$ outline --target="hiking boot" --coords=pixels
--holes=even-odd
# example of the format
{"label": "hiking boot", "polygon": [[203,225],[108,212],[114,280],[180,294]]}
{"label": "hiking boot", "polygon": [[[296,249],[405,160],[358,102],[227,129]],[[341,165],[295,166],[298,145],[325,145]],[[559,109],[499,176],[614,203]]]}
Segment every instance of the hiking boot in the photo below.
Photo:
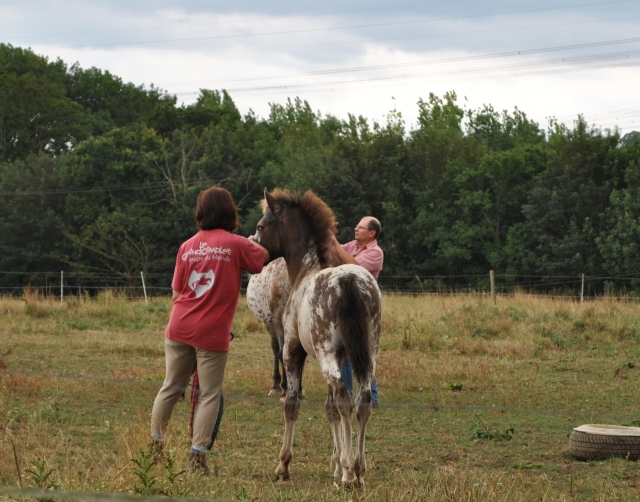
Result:
{"label": "hiking boot", "polygon": [[189,462],[190,468],[192,472],[196,472],[202,474],[208,474],[212,471],[206,460],[206,455],[199,453],[189,453]]}

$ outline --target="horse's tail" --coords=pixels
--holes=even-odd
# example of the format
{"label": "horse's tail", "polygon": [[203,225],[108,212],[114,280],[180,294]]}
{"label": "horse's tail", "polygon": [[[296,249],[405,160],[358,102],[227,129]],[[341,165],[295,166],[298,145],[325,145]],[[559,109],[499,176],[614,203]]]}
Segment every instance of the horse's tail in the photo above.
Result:
{"label": "horse's tail", "polygon": [[368,328],[370,316],[375,315],[373,307],[365,302],[362,291],[358,288],[356,275],[346,274],[339,278],[341,294],[336,305],[338,326],[341,333],[347,356],[351,364],[354,373],[359,382],[363,382],[366,377],[370,377],[373,371],[371,352],[372,350]]}

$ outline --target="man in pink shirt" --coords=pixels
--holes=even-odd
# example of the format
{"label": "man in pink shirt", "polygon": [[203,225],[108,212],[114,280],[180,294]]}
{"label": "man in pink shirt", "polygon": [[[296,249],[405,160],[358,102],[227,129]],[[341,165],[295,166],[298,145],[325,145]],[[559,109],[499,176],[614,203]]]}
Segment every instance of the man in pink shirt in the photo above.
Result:
{"label": "man in pink shirt", "polygon": [[[353,264],[362,266],[371,273],[376,280],[383,266],[384,254],[376,242],[381,230],[380,222],[372,216],[364,216],[355,228],[355,239],[341,246],[332,232],[330,236],[333,247],[334,259],[342,264]],[[353,381],[352,370],[349,360],[345,359],[341,370],[342,378],[353,395]],[[371,389],[373,407],[378,407],[378,397],[377,382],[374,376]]]}

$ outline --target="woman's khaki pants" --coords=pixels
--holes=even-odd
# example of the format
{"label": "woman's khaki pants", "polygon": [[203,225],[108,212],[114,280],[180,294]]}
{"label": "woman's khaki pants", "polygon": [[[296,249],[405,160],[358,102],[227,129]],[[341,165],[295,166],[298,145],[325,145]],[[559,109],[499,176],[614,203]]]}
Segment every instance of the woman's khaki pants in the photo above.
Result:
{"label": "woman's khaki pants", "polygon": [[218,413],[225,368],[228,352],[214,352],[196,348],[183,343],[165,339],[166,369],[166,375],[164,383],[155,400],[152,413],[151,434],[152,438],[159,441],[164,440],[167,425],[171,417],[174,406],[187,387],[192,373],[197,363],[200,391],[199,403],[195,411],[192,440],[193,448],[201,452],[206,452],[211,440],[211,436]]}

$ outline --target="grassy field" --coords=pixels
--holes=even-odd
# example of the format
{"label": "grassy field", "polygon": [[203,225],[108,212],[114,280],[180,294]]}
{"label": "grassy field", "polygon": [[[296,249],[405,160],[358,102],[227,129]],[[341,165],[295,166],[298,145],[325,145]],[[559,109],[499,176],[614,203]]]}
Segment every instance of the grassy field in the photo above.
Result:
{"label": "grassy field", "polygon": [[474,500],[638,500],[640,492],[640,465],[623,460],[576,462],[568,455],[568,437],[573,427],[587,423],[633,424],[639,418],[640,327],[637,304],[603,299],[586,303],[527,297],[499,298],[497,307],[481,296],[433,297],[384,296],[383,337],[377,365],[381,407],[373,412],[368,431],[366,490],[346,494],[334,484],[330,462],[332,444],[323,406],[326,388],[315,361],[309,360],[303,377],[306,396],[297,425],[290,482],[272,482],[284,426],[282,410],[274,398],[265,397],[270,386],[271,353],[267,334],[241,301],[225,381],[226,408],[221,431],[209,460],[216,474],[206,478],[186,472],[188,402],[177,404],[169,444],[173,466],[145,466],[150,409],[164,375],[163,334],[170,310],[169,299],[155,299],[147,305],[104,294],[93,300],[69,298],[62,303],[29,295],[22,299],[0,298],[0,487],[50,487],[72,492],[163,493],[179,496],[231,500],[469,501]]}

